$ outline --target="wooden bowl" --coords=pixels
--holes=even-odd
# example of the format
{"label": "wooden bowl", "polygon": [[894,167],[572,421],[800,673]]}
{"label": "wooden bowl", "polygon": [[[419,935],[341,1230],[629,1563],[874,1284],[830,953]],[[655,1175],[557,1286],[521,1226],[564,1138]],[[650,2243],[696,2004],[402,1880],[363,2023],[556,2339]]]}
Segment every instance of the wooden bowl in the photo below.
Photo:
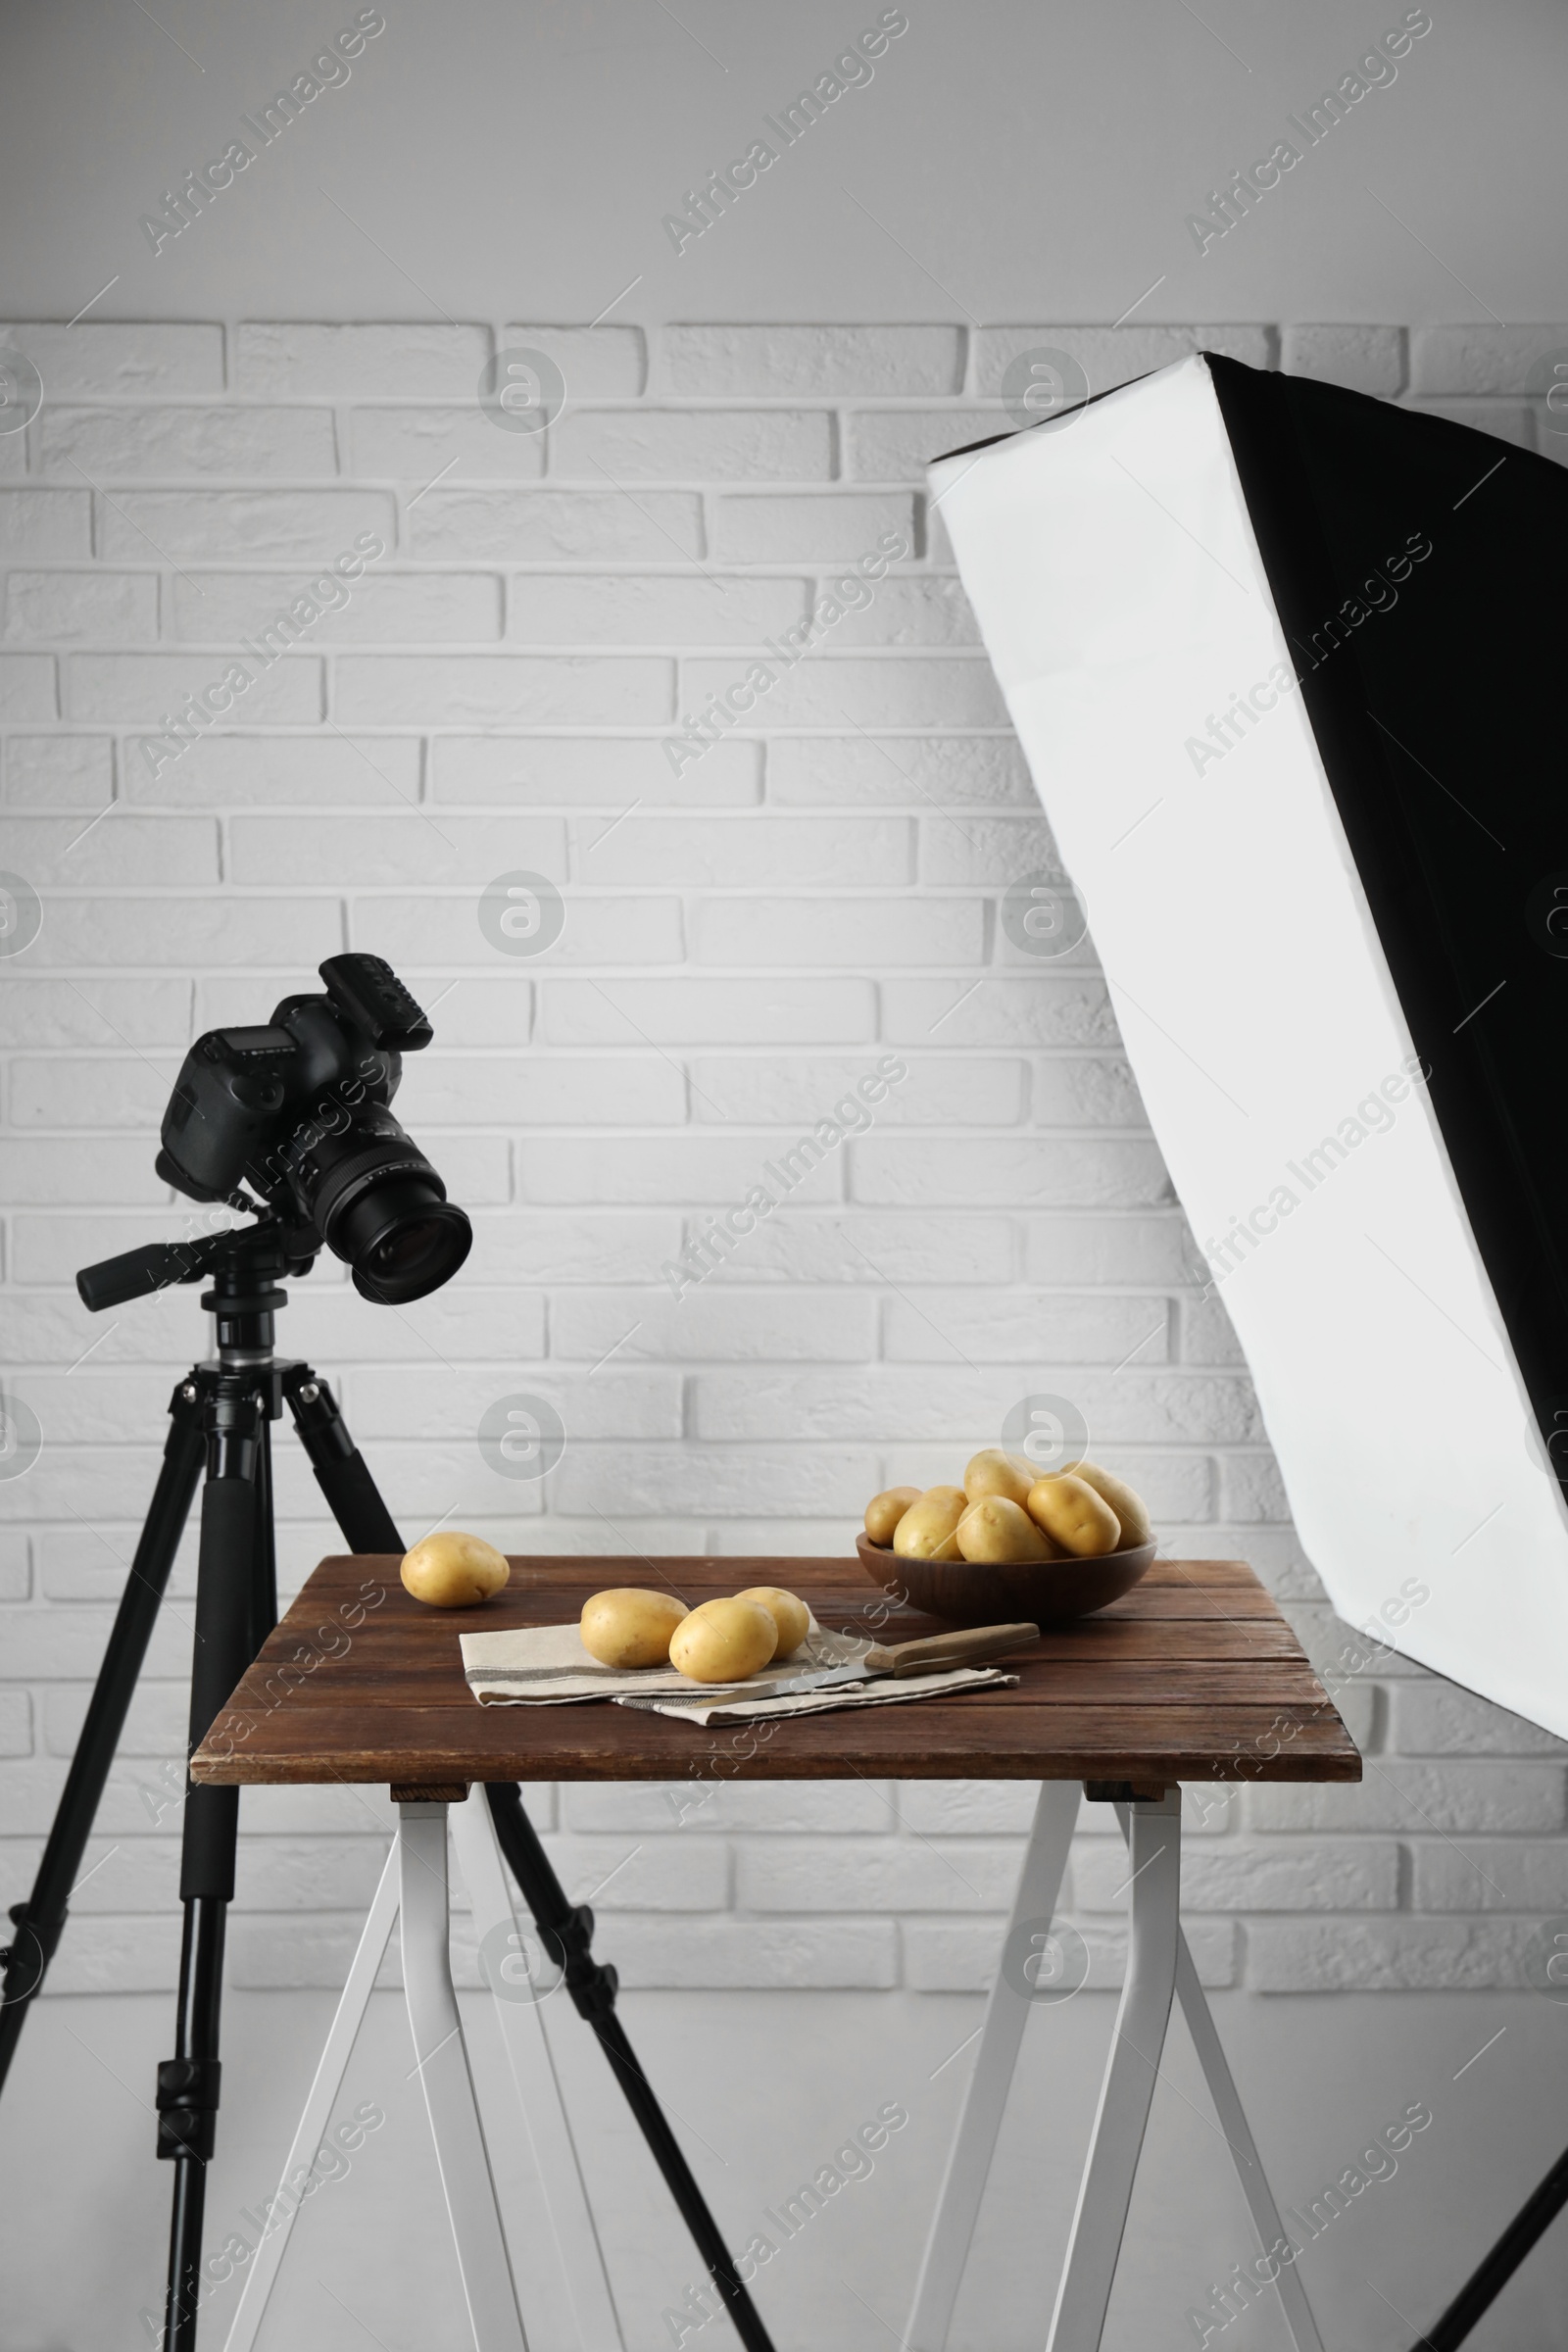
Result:
{"label": "wooden bowl", "polygon": [[891,1597],[957,1627],[1031,1621],[1043,1629],[1065,1624],[1103,1608],[1130,1591],[1145,1575],[1155,1557],[1153,1542],[1096,1558],[1074,1558],[1042,1562],[977,1563],[902,1558],[889,1546],[875,1545],[862,1531],[857,1538],[858,1555],[868,1576]]}

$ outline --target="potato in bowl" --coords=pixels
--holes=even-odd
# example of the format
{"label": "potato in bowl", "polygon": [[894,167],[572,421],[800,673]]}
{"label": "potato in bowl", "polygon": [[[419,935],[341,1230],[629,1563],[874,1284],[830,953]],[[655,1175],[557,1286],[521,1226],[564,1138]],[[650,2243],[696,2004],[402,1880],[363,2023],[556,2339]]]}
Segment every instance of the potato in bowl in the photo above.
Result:
{"label": "potato in bowl", "polygon": [[995,1446],[972,1455],[960,1486],[886,1488],[869,1502],[857,1546],[864,1570],[892,1596],[956,1626],[1007,1621],[1062,1624],[1106,1606],[1134,1586],[1152,1563],[1155,1549],[1148,1510],[1134,1489],[1119,1476],[1082,1459],[1045,1476],[1029,1458]]}

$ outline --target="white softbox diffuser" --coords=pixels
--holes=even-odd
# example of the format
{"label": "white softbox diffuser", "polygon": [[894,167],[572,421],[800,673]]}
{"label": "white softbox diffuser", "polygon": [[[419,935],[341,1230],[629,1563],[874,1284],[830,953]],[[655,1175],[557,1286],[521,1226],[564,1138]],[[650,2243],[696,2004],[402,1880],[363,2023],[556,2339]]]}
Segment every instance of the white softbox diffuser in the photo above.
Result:
{"label": "white softbox diffuser", "polygon": [[1568,1393],[1568,1290],[1558,1252],[1562,1157],[1568,966],[1556,953],[1554,866],[1568,867],[1559,788],[1534,738],[1561,664],[1563,595],[1555,575],[1568,487],[1557,467],[1470,431],[1335,390],[1197,356],[1047,424],[938,462],[931,485],[1065,867],[1083,903],[1152,1127],[1248,1358],[1301,1539],[1339,1612],[1458,1682],[1568,1737],[1568,1520],[1550,1447]]}

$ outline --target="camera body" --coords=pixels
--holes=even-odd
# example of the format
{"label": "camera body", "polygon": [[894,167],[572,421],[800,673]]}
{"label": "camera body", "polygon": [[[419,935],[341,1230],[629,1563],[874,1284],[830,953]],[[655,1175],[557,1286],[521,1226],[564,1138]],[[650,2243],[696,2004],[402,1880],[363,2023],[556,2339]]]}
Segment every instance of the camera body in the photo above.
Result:
{"label": "camera body", "polygon": [[348,1263],[361,1295],[392,1304],[423,1296],[458,1270],[472,1242],[465,1212],[447,1202],[443,1181],[391,1111],[406,1053],[423,1050],[434,1034],[419,1005],[383,958],[347,953],[319,965],[324,994],[285,997],[266,1027],[236,1027],[205,1033],[186,1056],[164,1118],[157,1171],[168,1182],[197,1201],[229,1200],[245,1183],[283,1220],[305,1227]]}

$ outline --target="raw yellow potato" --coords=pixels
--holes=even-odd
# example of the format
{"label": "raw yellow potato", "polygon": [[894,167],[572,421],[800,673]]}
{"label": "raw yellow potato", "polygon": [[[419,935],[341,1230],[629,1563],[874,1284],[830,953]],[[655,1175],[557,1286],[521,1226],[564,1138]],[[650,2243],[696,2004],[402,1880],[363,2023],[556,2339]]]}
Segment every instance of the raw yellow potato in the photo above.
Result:
{"label": "raw yellow potato", "polygon": [[748,1588],[737,1595],[738,1599],[756,1602],[765,1608],[774,1621],[777,1632],[777,1642],[773,1656],[774,1660],[786,1659],[795,1653],[806,1639],[810,1625],[809,1610],[800,1598],[786,1590],[772,1587]]}
{"label": "raw yellow potato", "polygon": [[972,1503],[958,1524],[956,1539],[964,1560],[972,1562],[1044,1561],[1055,1555],[1055,1547],[1021,1505],[1007,1496],[992,1494]]}
{"label": "raw yellow potato", "polygon": [[893,1548],[898,1556],[946,1561],[959,1556],[955,1532],[969,1503],[961,1487],[937,1486],[927,1490],[899,1521],[894,1536]]}
{"label": "raw yellow potato", "polygon": [[964,1491],[971,1504],[988,1495],[1001,1495],[1021,1506],[1040,1474],[1038,1468],[1021,1456],[1010,1453],[1000,1447],[989,1447],[977,1452],[966,1466],[963,1481]]}
{"label": "raw yellow potato", "polygon": [[755,1598],[727,1597],[707,1601],[689,1613],[677,1627],[669,1644],[669,1663],[689,1678],[704,1685],[742,1681],[771,1661],[780,1633],[772,1613]]}
{"label": "raw yellow potato", "polygon": [[505,1587],[511,1573],[506,1556],[483,1539],[458,1531],[441,1531],[424,1538],[403,1556],[400,1573],[404,1587],[416,1599],[433,1607],[454,1608],[472,1606]]}
{"label": "raw yellow potato", "polygon": [[1142,1497],[1123,1479],[1086,1460],[1070,1465],[1071,1474],[1089,1484],[1115,1512],[1121,1530],[1120,1548],[1131,1548],[1149,1543],[1152,1536],[1152,1522]]}
{"label": "raw yellow potato", "polygon": [[891,1545],[899,1522],[905,1514],[920,1497],[920,1491],[908,1485],[885,1491],[873,1497],[866,1507],[864,1521],[867,1536],[875,1544]]}
{"label": "raw yellow potato", "polygon": [[583,1645],[598,1662],[618,1669],[653,1667],[667,1663],[672,1634],[689,1613],[685,1604],[671,1593],[648,1589],[609,1589],[593,1595],[584,1603],[579,1620]]}
{"label": "raw yellow potato", "polygon": [[1098,1557],[1117,1550],[1121,1541],[1120,1523],[1115,1513],[1094,1487],[1077,1475],[1064,1473],[1040,1479],[1031,1490],[1027,1501],[1028,1515],[1069,1553],[1079,1557]]}

